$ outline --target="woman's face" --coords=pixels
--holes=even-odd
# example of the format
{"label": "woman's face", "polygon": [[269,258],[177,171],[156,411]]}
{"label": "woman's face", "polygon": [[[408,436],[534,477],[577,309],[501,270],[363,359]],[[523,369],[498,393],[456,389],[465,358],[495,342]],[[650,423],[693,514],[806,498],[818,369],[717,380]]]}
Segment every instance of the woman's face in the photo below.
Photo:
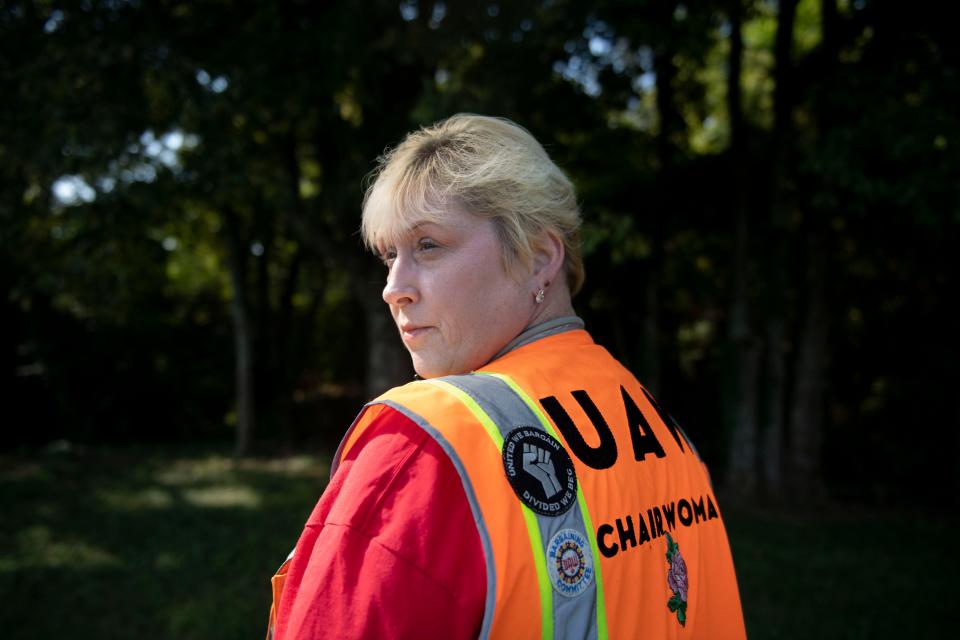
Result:
{"label": "woman's face", "polygon": [[500,245],[493,221],[458,211],[452,211],[441,223],[423,222],[395,243],[383,249],[382,256],[388,268],[387,284],[382,292],[406,347],[411,354],[415,371],[424,378],[469,372],[479,368],[525,328],[533,315],[535,287],[531,276],[513,277],[504,270]]}

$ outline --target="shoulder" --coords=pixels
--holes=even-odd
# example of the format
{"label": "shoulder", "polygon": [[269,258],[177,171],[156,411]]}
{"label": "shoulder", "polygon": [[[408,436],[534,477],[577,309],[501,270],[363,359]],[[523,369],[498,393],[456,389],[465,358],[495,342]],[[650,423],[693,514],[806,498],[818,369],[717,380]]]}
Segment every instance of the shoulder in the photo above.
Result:
{"label": "shoulder", "polygon": [[[290,595],[290,619],[302,620],[292,625],[297,628],[317,622],[304,611],[324,610],[330,618],[324,624],[360,626],[352,632],[344,627],[342,637],[397,637],[406,635],[398,630],[434,628],[429,625],[462,626],[474,632],[482,618],[485,588],[485,568],[481,543],[460,477],[449,458],[431,436],[401,412],[388,406],[372,405],[372,422],[346,454],[310,519],[297,549],[291,574],[297,587]],[[436,611],[436,603],[445,602],[442,615]]]}
{"label": "shoulder", "polygon": [[[339,460],[329,484],[307,526],[334,523],[355,526],[363,526],[368,514],[374,512],[387,493],[398,489],[417,490],[416,484],[405,481],[412,469],[425,464],[422,454],[424,448],[430,449],[429,435],[401,412],[383,404],[372,404],[365,408],[354,427],[346,437],[338,455]],[[398,479],[403,486],[396,486]]]}
{"label": "shoulder", "polygon": [[387,405],[377,404],[366,408],[370,422],[345,454],[321,501],[327,507],[311,517],[308,525],[335,525],[348,526],[372,538],[381,538],[391,548],[396,550],[416,542],[422,535],[450,526],[450,513],[472,518],[460,476],[446,453],[430,434],[405,414]]}

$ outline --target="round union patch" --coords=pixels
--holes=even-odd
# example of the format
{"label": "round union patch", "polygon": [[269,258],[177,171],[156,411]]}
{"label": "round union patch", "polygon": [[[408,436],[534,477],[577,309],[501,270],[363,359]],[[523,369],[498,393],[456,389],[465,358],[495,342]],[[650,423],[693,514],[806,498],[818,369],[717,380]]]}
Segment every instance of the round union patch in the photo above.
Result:
{"label": "round union patch", "polygon": [[572,460],[559,442],[543,430],[521,426],[506,434],[502,453],[504,468],[510,484],[521,501],[536,513],[549,516],[558,516],[568,511],[576,503],[577,483]]}
{"label": "round union patch", "polygon": [[594,574],[593,561],[588,542],[583,534],[573,529],[562,529],[551,538],[547,548],[546,561],[548,573],[553,588],[562,595],[572,597],[579,595],[585,591],[592,583]]}

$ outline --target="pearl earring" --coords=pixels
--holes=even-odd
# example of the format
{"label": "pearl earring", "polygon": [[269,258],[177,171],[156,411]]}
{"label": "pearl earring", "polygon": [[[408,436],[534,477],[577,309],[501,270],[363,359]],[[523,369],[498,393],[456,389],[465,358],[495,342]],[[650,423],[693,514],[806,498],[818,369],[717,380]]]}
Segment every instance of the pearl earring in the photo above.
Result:
{"label": "pearl earring", "polygon": [[536,294],[535,296],[535,300],[537,304],[541,304],[543,301],[545,296],[545,292],[543,288],[540,288]]}

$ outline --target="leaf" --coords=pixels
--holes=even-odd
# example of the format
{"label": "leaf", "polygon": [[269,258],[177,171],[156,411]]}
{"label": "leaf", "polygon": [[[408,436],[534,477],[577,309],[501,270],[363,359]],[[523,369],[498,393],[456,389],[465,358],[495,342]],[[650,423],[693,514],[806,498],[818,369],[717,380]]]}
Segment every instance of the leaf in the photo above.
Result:
{"label": "leaf", "polygon": [[682,626],[685,626],[686,616],[686,606],[681,606],[677,613],[678,620]]}
{"label": "leaf", "polygon": [[668,533],[666,534],[668,545],[668,560],[671,560],[673,554],[679,550],[678,544],[674,541],[671,535]]}
{"label": "leaf", "polygon": [[681,602],[679,596],[675,594],[674,596],[670,598],[667,604],[670,611],[675,613],[681,606]]}

